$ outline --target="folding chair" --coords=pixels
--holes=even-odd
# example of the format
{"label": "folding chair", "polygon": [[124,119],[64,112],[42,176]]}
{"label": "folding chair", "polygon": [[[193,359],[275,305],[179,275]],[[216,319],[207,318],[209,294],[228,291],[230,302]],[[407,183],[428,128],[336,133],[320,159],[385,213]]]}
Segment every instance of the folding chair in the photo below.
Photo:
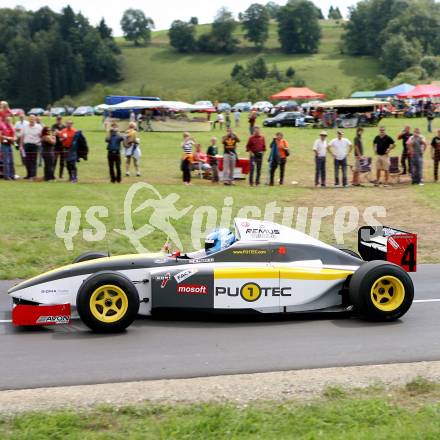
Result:
{"label": "folding chair", "polygon": [[394,156],[390,157],[390,166],[389,173],[391,180],[395,182],[400,183],[400,177],[402,173],[402,171],[399,166],[399,159],[401,159],[397,156]]}
{"label": "folding chair", "polygon": [[[360,180],[366,182],[372,183],[375,180],[373,175],[372,168],[372,157],[366,157],[361,159],[360,160]],[[353,171],[353,165],[351,168],[352,168]]]}

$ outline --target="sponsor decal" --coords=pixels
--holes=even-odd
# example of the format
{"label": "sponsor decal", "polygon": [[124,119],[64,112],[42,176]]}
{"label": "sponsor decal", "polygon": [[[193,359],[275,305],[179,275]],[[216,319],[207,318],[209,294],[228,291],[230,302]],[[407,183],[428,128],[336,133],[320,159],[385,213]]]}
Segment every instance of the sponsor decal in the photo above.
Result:
{"label": "sponsor decal", "polygon": [[237,249],[239,250],[234,250],[232,253],[235,255],[265,255],[269,252],[267,250],[263,249]]}
{"label": "sponsor decal", "polygon": [[168,271],[165,275],[161,275],[156,277],[156,280],[161,281],[161,287],[162,289],[166,287],[167,284],[171,277],[171,273],[169,272]]}
{"label": "sponsor decal", "polygon": [[241,223],[241,226],[247,228],[249,228],[251,224],[249,223],[251,222],[245,221]]}
{"label": "sponsor decal", "polygon": [[199,259],[189,259],[188,262],[193,264],[204,263],[209,263],[214,262],[214,258],[203,258]]}
{"label": "sponsor decal", "polygon": [[189,284],[181,284],[177,286],[177,293],[179,294],[200,295],[204,295],[208,294],[208,290],[207,286],[203,285]]}
{"label": "sponsor decal", "polygon": [[41,316],[36,320],[37,324],[68,324],[70,321],[70,317],[65,315],[61,315],[63,316]]}
{"label": "sponsor decal", "polygon": [[178,284],[185,280],[193,275],[199,271],[196,269],[188,269],[177,273],[174,277],[175,279]]}
{"label": "sponsor decal", "polygon": [[43,294],[52,294],[61,295],[69,293],[69,290],[65,289],[42,289],[41,292]]}
{"label": "sponsor decal", "polygon": [[276,228],[269,228],[263,225],[258,228],[247,228],[245,232],[246,235],[250,235],[253,238],[274,238],[278,235],[280,235],[280,230]]}
{"label": "sponsor decal", "polygon": [[261,287],[259,284],[251,282],[252,283],[247,283],[240,287],[229,287],[217,286],[215,289],[215,296],[226,295],[230,297],[240,297],[247,302],[253,302],[257,301],[262,297],[292,297],[292,287]]}
{"label": "sponsor decal", "polygon": [[283,246],[281,246],[280,248],[279,246],[278,253],[281,255],[285,255],[287,252],[286,248]]}
{"label": "sponsor decal", "polygon": [[154,263],[159,264],[164,264],[168,262],[169,262],[170,259],[168,258],[160,258],[155,260],[154,259]]}

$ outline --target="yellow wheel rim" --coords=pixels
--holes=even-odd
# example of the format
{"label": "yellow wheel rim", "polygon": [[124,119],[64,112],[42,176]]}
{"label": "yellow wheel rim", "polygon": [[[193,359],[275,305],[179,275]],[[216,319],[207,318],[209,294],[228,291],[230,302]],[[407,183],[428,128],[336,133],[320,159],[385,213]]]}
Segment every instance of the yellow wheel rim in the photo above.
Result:
{"label": "yellow wheel rim", "polygon": [[402,282],[398,278],[391,276],[384,276],[376,280],[371,289],[371,298],[374,305],[379,310],[387,312],[393,311],[399,308],[403,302],[405,297],[405,288]]}
{"label": "yellow wheel rim", "polygon": [[126,293],[120,287],[113,285],[102,285],[93,292],[90,298],[90,309],[93,316],[99,321],[105,323],[115,323],[124,317],[128,308],[128,299]]}

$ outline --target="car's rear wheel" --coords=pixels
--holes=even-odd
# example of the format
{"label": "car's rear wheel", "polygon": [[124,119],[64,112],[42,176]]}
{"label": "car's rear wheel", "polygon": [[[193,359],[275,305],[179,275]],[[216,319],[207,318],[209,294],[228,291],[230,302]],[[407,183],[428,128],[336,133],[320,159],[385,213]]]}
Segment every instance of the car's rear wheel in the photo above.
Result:
{"label": "car's rear wheel", "polygon": [[77,310],[82,321],[93,331],[103,333],[114,333],[123,331],[133,322],[137,315],[140,303],[137,290],[132,282],[124,276],[115,272],[102,272],[91,276],[82,285],[77,295]]}
{"label": "car's rear wheel", "polygon": [[414,288],[413,283],[409,275],[400,267],[391,263],[380,261],[372,261],[364,264],[354,273],[351,279],[349,289],[349,293],[351,301],[354,305],[355,311],[365,318],[378,321],[390,321],[395,320],[401,317],[408,311],[412,304],[414,297]]}
{"label": "car's rear wheel", "polygon": [[88,261],[96,259],[105,258],[109,256],[108,253],[97,251],[88,251],[78,256],[73,262],[74,263],[78,263],[86,261]]}

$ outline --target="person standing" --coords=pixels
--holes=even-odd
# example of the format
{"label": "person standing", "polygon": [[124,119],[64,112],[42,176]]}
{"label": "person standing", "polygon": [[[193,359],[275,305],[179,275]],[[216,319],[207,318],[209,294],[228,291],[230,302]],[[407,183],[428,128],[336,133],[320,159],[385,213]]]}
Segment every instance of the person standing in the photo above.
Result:
{"label": "person standing", "polygon": [[227,111],[225,117],[225,123],[226,129],[232,128],[231,127],[231,115],[229,111]]}
{"label": "person standing", "polygon": [[364,130],[362,127],[358,127],[356,131],[356,135],[354,139],[354,150],[355,162],[353,170],[353,177],[352,186],[361,186],[360,179],[361,164],[361,160],[364,155],[364,151],[363,140],[362,138]]}
{"label": "person standing", "polygon": [[389,153],[390,151],[395,148],[395,141],[389,136],[386,133],[385,127],[379,127],[379,135],[376,136],[373,142],[375,154],[376,154],[376,170],[377,168],[376,181],[375,186],[379,186],[381,179],[382,170],[385,176],[384,186],[388,186],[389,178],[389,166],[390,168]]}
{"label": "person standing", "polygon": [[340,187],[339,171],[341,168],[342,174],[342,183],[343,187],[348,187],[347,170],[347,158],[351,151],[353,146],[351,142],[347,139],[343,137],[344,133],[340,130],[337,131],[337,138],[334,139],[329,143],[328,150],[332,155],[334,159],[334,164],[335,186]]}
{"label": "person standing", "polygon": [[411,127],[407,125],[408,126],[405,126],[403,130],[398,136],[398,140],[401,140],[403,148],[401,157],[402,175],[411,174],[411,161],[408,155],[407,144],[407,142],[412,135],[411,131]]}
{"label": "person standing", "polygon": [[269,185],[274,187],[274,178],[276,170],[279,165],[280,169],[280,175],[279,184],[283,185],[284,181],[285,169],[287,158],[290,154],[289,149],[289,145],[286,139],[285,140],[282,132],[278,132],[273,140],[271,144],[271,150],[270,155],[268,160],[270,164],[270,181]]}
{"label": "person standing", "polygon": [[42,157],[44,161],[44,181],[55,181],[54,171],[55,155],[54,151],[54,147],[56,143],[56,137],[52,133],[50,127],[43,127],[41,137],[42,153]]}
{"label": "person standing", "polygon": [[256,174],[255,185],[259,186],[260,182],[262,162],[264,153],[266,149],[265,139],[261,132],[259,127],[255,126],[254,129],[254,133],[249,139],[246,147],[246,151],[250,153],[250,167],[249,180],[250,186],[254,186],[254,174],[256,168]]}
{"label": "person standing", "polygon": [[326,157],[328,149],[328,145],[327,138],[328,135],[326,131],[322,131],[320,134],[320,138],[314,141],[313,150],[315,154],[315,186],[326,187]]}
{"label": "person standing", "polygon": [[431,146],[431,156],[433,160],[434,170],[434,182],[438,183],[439,174],[440,152],[440,130],[437,130],[437,135],[432,139]]}
{"label": "person standing", "polygon": [[216,136],[211,138],[211,143],[207,150],[207,154],[208,162],[211,167],[211,179],[212,183],[218,183],[219,181],[218,162],[217,157],[218,151],[217,144],[217,140]]}
{"label": "person standing", "polygon": [[6,116],[3,121],[4,122],[0,121],[0,137],[1,147],[3,166],[3,178],[6,180],[15,180],[15,171],[13,155],[13,150],[12,148],[15,142],[16,137],[15,133],[15,129],[10,116]]}
{"label": "person standing", "polygon": [[136,172],[136,176],[141,176],[140,169],[140,162],[141,152],[139,147],[139,143],[138,134],[135,122],[130,122],[126,131],[125,136],[125,146],[126,168],[126,176],[130,176],[130,169],[131,159],[132,157],[135,166]]}
{"label": "person standing", "polygon": [[58,175],[61,180],[63,178],[65,163],[65,153],[60,135],[61,131],[67,127],[63,123],[62,116],[57,116],[55,124],[52,125],[52,134],[56,137],[56,142],[54,148],[54,175],[56,170],[58,162],[59,160],[59,171]]}
{"label": "person standing", "polygon": [[223,125],[225,120],[224,116],[222,112],[218,112],[217,115],[216,120],[214,122],[214,128],[218,127],[217,126],[217,123],[220,127],[220,130],[223,130]]}
{"label": "person standing", "polygon": [[435,114],[433,110],[432,105],[430,102],[429,105],[428,104],[426,112],[427,124],[427,128],[429,133],[432,133],[432,125],[433,121],[435,118]]}
{"label": "person standing", "polygon": [[181,168],[183,175],[183,183],[186,185],[190,185],[191,181],[191,172],[193,157],[193,148],[195,143],[191,136],[187,131],[183,135],[183,141],[181,145],[183,153],[181,164]]}
{"label": "person standing", "polygon": [[256,123],[257,117],[257,112],[254,110],[250,113],[248,121],[249,123],[249,131],[250,135],[253,135],[254,133],[254,128]]}
{"label": "person standing", "polygon": [[69,119],[66,123],[66,127],[59,133],[63,148],[63,153],[65,160],[66,165],[69,175],[69,181],[73,183],[77,183],[77,166],[76,168],[77,155],[75,149],[76,149],[73,141],[77,131],[73,126],[73,122]]}
{"label": "person standing", "polygon": [[107,156],[111,183],[121,183],[121,148],[124,141],[124,137],[120,135],[118,126],[116,123],[112,123],[109,133],[106,138],[107,146]]}
{"label": "person standing", "polygon": [[411,158],[412,172],[412,184],[424,185],[423,180],[423,155],[427,148],[427,143],[425,139],[421,134],[420,128],[415,128],[413,136],[408,140],[408,153]]}
{"label": "person standing", "polygon": [[223,164],[223,177],[224,185],[233,185],[234,177],[234,171],[237,159],[237,153],[236,151],[237,145],[240,141],[240,140],[231,128],[227,130],[227,134],[222,138],[222,143],[224,147]]}
{"label": "person standing", "polygon": [[25,159],[25,163],[27,174],[25,179],[32,180],[36,178],[37,174],[37,159],[38,151],[41,140],[42,127],[36,123],[36,119],[34,115],[29,115],[29,124],[23,128],[20,140],[20,150],[22,154]]}
{"label": "person standing", "polygon": [[241,113],[241,109],[240,111],[239,109],[234,112],[235,127],[238,128],[240,125]]}

